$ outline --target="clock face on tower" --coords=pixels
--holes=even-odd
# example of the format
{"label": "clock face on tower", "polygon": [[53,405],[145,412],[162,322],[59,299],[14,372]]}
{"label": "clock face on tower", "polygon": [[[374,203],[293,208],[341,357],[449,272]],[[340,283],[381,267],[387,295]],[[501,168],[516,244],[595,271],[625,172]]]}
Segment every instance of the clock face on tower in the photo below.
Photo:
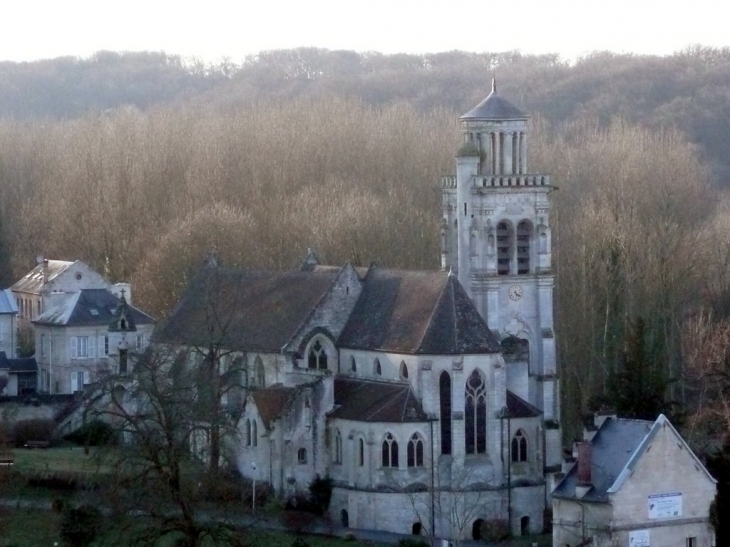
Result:
{"label": "clock face on tower", "polygon": [[514,285],[509,288],[508,293],[509,298],[514,301],[518,300],[522,297],[523,293],[522,287],[518,285]]}

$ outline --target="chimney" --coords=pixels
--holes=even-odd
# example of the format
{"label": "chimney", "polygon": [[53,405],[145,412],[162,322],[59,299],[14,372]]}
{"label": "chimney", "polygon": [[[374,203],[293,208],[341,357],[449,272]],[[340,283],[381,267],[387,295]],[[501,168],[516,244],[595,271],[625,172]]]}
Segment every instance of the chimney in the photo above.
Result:
{"label": "chimney", "polygon": [[592,487],[591,466],[592,468],[592,444],[589,442],[581,442],[577,444],[578,449],[577,476],[578,482],[576,488],[576,496],[582,498]]}
{"label": "chimney", "polygon": [[580,442],[578,445],[578,482],[581,484],[591,484],[592,447],[592,444],[588,442]]}
{"label": "chimney", "polygon": [[45,257],[42,261],[42,273],[43,285],[47,284],[48,282],[48,272],[49,260]]}

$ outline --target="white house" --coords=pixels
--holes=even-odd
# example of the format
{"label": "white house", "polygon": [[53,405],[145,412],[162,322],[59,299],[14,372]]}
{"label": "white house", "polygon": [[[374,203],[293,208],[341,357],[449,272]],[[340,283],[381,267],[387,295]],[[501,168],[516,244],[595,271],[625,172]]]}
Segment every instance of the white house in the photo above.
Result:
{"label": "white house", "polygon": [[45,311],[32,321],[35,333],[36,358],[39,371],[39,388],[40,392],[66,394],[81,391],[83,386],[93,382],[107,372],[122,373],[126,371],[128,351],[142,350],[149,342],[154,326],[154,320],[148,315],[127,303],[125,296],[118,297],[106,288],[95,288],[45,295],[43,302]]}
{"label": "white house", "polygon": [[553,545],[563,547],[590,545],[597,547],[612,547],[618,545],[633,547],[659,546],[664,547],[710,547],[715,545],[713,529],[709,517],[710,507],[716,493],[716,482],[666,417],[662,415],[655,422],[621,419],[611,416],[599,416],[596,420],[597,430],[587,432],[584,441],[576,449],[577,462],[565,476],[553,493]]}

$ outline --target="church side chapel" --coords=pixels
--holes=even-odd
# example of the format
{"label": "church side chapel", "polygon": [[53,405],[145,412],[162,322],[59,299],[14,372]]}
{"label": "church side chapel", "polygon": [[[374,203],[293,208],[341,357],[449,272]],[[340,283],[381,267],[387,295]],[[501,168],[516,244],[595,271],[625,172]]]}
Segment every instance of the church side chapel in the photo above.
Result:
{"label": "church side chapel", "polygon": [[514,534],[541,533],[552,486],[551,474],[560,470],[560,436],[552,298],[548,176],[527,174],[527,117],[498,94],[495,85],[490,96],[461,118],[464,142],[456,158],[456,174],[443,180],[442,271],[398,271],[373,266],[366,268],[321,266],[311,251],[298,271],[278,272],[225,269],[212,260],[203,267],[157,337],[161,342],[205,346],[204,309],[212,300],[201,293],[206,277],[216,276],[215,306],[228,328],[220,334],[231,359],[246,365],[244,407],[234,452],[242,475],[269,483],[283,499],[305,489],[316,476],[332,478],[334,486],[329,515],[343,526],[479,540],[490,523],[504,522]]}

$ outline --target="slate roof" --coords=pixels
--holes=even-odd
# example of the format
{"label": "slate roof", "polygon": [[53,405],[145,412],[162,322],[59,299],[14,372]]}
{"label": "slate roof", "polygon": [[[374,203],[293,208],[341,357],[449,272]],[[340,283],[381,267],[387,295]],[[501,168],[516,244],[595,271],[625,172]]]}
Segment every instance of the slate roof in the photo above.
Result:
{"label": "slate roof", "polygon": [[[610,494],[617,492],[625,481],[633,472],[640,458],[646,451],[655,435],[666,425],[671,429],[697,464],[714,483],[715,481],[670,422],[664,415],[660,415],[655,422],[638,420],[607,418],[591,441],[592,449],[591,481],[593,486],[582,499],[587,501],[608,502]],[[574,466],[553,492],[553,496],[561,498],[575,498],[575,488],[578,483],[577,474],[577,465]]]}
{"label": "slate roof", "polygon": [[20,358],[8,359],[5,352],[0,352],[0,369],[8,369],[10,373],[37,373],[38,369],[36,360],[34,357],[28,358]]}
{"label": "slate roof", "polygon": [[406,422],[423,422],[429,420],[409,384],[340,377],[336,377],[334,381],[334,397],[335,409],[328,415],[332,418],[336,418],[367,422],[399,423]]}
{"label": "slate roof", "polygon": [[334,281],[340,271],[298,271],[282,272],[235,270],[204,266],[195,277],[165,323],[154,336],[157,341],[194,345],[207,345],[212,339],[227,349],[269,352],[279,352],[293,337]]}
{"label": "slate roof", "polygon": [[[11,291],[39,294],[43,286],[43,264],[39,264],[11,287]],[[48,260],[48,281],[52,281],[56,277],[68,269],[74,262],[55,260]]]}
{"label": "slate roof", "polygon": [[507,389],[506,396],[507,407],[510,418],[528,418],[540,416],[542,412],[540,409],[532,405],[515,394],[508,390]]}
{"label": "slate roof", "polygon": [[502,350],[494,336],[455,277],[445,272],[433,271],[402,271],[372,268],[365,277],[363,291],[337,343],[339,347],[410,354],[446,355],[496,353]]}
{"label": "slate roof", "polygon": [[526,120],[527,116],[515,106],[498,94],[496,88],[496,84],[493,80],[491,93],[473,109],[460,117],[462,121],[475,120]]}
{"label": "slate roof", "polygon": [[[83,289],[76,292],[56,295],[57,303],[33,321],[33,324],[59,326],[100,326],[107,327],[111,321],[119,303],[119,299],[107,289]],[[148,324],[155,323],[153,319],[143,312],[132,306],[128,306],[129,313],[136,324]]]}
{"label": "slate roof", "polygon": [[251,396],[253,399],[265,427],[269,429],[271,424],[282,416],[288,405],[296,393],[296,389],[284,387],[280,384],[276,384],[267,388],[254,391]]}
{"label": "slate roof", "polygon": [[0,314],[17,314],[19,311],[14,297],[10,289],[4,289],[0,291]]}

